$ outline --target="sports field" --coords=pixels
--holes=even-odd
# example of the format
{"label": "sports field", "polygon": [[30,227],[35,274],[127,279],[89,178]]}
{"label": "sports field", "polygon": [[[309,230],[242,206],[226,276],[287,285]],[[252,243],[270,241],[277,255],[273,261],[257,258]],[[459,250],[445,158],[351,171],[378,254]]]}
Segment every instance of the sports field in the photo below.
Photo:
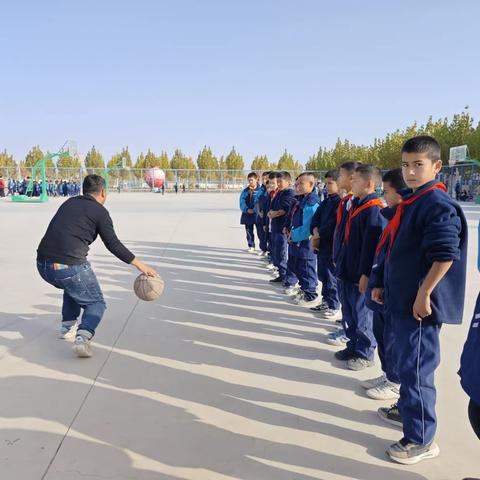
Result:
{"label": "sports field", "polygon": [[239,225],[238,194],[111,194],[107,203],[119,237],[143,260],[157,268],[167,283],[161,300],[151,303],[138,302],[131,288],[137,272],[112,256],[98,239],[89,257],[103,287],[108,309],[93,343],[94,358],[80,359],[74,356],[71,343],[57,339],[62,294],[39,279],[35,265],[36,247],[61,200],[54,199],[44,204],[16,204],[0,201],[1,236],[0,241],[1,290],[0,301],[0,480],[65,480],[96,479],[175,480],[311,480],[451,480],[480,475],[477,440],[470,428],[466,412],[467,399],[460,387],[456,371],[480,282],[477,263],[477,227],[480,216],[480,206],[465,206],[469,227],[469,266],[465,323],[462,327],[444,326],[442,334],[442,363],[437,376],[440,457],[409,468],[391,463],[383,454],[387,446],[401,437],[401,432],[382,423],[375,410],[389,403],[366,399],[358,382],[379,373],[379,366],[359,373],[348,371],[332,357],[336,348],[324,344],[325,335],[335,327],[317,316],[288,302],[280,289],[266,283],[269,278],[259,258],[245,252],[244,229]]}

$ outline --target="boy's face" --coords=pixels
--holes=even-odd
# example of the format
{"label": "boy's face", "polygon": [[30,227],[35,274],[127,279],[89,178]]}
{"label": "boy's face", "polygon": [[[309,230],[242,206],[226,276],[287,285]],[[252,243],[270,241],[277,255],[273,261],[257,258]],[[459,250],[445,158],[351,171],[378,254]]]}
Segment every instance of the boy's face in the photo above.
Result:
{"label": "boy's face", "polygon": [[296,190],[299,195],[304,195],[312,192],[315,184],[313,178],[306,175],[301,177],[296,181]]}
{"label": "boy's face", "polygon": [[262,175],[262,183],[263,185],[267,185],[269,178],[268,180],[268,175]]}
{"label": "boy's face", "polygon": [[248,183],[249,187],[255,188],[257,185],[257,179],[254,177],[249,177],[248,179]]}
{"label": "boy's face", "polygon": [[396,189],[395,189],[388,181],[383,183],[384,198],[386,202],[389,207],[394,207],[400,204],[402,200],[402,198],[398,193]]}
{"label": "boy's face", "polygon": [[331,178],[327,178],[325,182],[325,186],[329,195],[336,194],[338,193],[339,189],[337,181]]}
{"label": "boy's face", "polygon": [[433,161],[424,153],[402,153],[402,171],[404,179],[409,188],[416,190],[431,181],[435,180],[436,175],[439,173],[442,167],[442,160]]}
{"label": "boy's face", "polygon": [[348,192],[352,189],[352,173],[345,169],[341,168],[340,168],[338,180],[337,181],[338,187]]}
{"label": "boy's face", "polygon": [[372,179],[367,179],[358,172],[354,172],[352,179],[352,187],[351,189],[355,197],[360,197],[362,198],[371,193],[375,192],[375,184]]}
{"label": "boy's face", "polygon": [[275,178],[273,179],[269,179],[268,185],[267,187],[269,192],[274,191],[277,189],[277,179]]}
{"label": "boy's face", "polygon": [[288,188],[290,185],[290,181],[285,178],[277,178],[277,186],[279,190],[283,190]]}

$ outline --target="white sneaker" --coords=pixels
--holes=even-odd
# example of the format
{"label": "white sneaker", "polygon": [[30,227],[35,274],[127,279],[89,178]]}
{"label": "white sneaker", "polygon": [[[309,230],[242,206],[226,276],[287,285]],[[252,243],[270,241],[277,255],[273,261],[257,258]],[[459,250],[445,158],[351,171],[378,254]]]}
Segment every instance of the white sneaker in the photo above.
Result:
{"label": "white sneaker", "polygon": [[265,257],[267,254],[267,252],[265,251],[260,251],[258,254],[259,257]]}
{"label": "white sneaker", "polygon": [[302,299],[303,301],[304,295],[303,291],[301,291],[300,289],[299,293],[297,293],[293,299],[292,298],[293,303],[298,304]]}
{"label": "white sneaker", "polygon": [[323,318],[331,320],[338,320],[342,319],[342,314],[340,310],[327,309],[322,312],[321,315]]}
{"label": "white sneaker", "polygon": [[266,267],[267,270],[274,270],[277,268],[271,263],[269,263]]}
{"label": "white sneaker", "polygon": [[285,294],[289,296],[296,296],[299,292],[300,291],[300,287],[298,283],[297,284],[289,287],[285,289]]}
{"label": "white sneaker", "polygon": [[298,303],[299,306],[308,308],[312,308],[320,304],[321,302],[321,298],[317,296],[317,297],[311,300],[307,300],[304,298],[301,299]]}
{"label": "white sneaker", "polygon": [[384,372],[381,376],[374,378],[361,382],[361,386],[365,389],[367,390],[375,388],[383,384],[387,381],[385,373]]}
{"label": "white sneaker", "polygon": [[253,247],[248,248],[248,253],[255,253],[255,248]]}
{"label": "white sneaker", "polygon": [[400,384],[395,384],[385,379],[385,382],[376,387],[366,390],[367,396],[373,399],[378,400],[383,400],[398,399],[400,396]]}
{"label": "white sneaker", "polygon": [[59,336],[60,339],[69,339],[74,337],[77,331],[77,322],[78,321],[75,320],[71,321],[66,321],[62,322],[60,329]]}
{"label": "white sneaker", "polygon": [[345,333],[342,327],[341,329],[338,329],[327,336],[326,342],[330,345],[337,346],[345,346],[348,342],[348,338],[345,334]]}
{"label": "white sneaker", "polygon": [[85,336],[81,334],[78,334],[75,339],[74,348],[74,350],[78,357],[84,358],[88,358],[92,356],[91,348],[90,344],[91,342],[92,341]]}

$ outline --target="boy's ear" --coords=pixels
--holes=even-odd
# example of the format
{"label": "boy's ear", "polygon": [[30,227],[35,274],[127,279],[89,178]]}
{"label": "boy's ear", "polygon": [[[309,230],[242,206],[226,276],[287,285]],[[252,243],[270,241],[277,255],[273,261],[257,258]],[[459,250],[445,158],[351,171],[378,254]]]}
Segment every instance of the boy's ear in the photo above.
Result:
{"label": "boy's ear", "polygon": [[443,163],[441,159],[438,159],[434,164],[434,169],[435,173],[439,173],[441,170],[443,166]]}

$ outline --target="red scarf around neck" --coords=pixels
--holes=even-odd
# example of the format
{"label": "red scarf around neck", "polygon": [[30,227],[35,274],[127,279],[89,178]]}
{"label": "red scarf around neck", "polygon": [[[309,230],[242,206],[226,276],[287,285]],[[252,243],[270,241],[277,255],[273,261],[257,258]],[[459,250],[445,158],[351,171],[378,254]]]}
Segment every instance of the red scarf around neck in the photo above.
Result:
{"label": "red scarf around neck", "polygon": [[379,198],[375,198],[368,201],[362,205],[356,208],[351,208],[349,214],[345,230],[345,243],[348,243],[350,236],[352,220],[357,216],[363,211],[373,207],[378,207],[383,208],[383,201]]}
{"label": "red scarf around neck", "polygon": [[377,257],[389,238],[389,245],[387,255],[389,258],[395,238],[401,223],[401,218],[403,214],[405,207],[413,203],[420,198],[431,191],[438,188],[446,192],[448,188],[442,183],[437,183],[424,190],[416,193],[406,200],[403,200],[398,206],[394,216],[388,223],[382,234],[376,252]]}
{"label": "red scarf around neck", "polygon": [[350,193],[343,197],[337,209],[336,224],[336,226],[340,225],[340,224],[342,220],[343,210],[344,205],[354,196]]}

